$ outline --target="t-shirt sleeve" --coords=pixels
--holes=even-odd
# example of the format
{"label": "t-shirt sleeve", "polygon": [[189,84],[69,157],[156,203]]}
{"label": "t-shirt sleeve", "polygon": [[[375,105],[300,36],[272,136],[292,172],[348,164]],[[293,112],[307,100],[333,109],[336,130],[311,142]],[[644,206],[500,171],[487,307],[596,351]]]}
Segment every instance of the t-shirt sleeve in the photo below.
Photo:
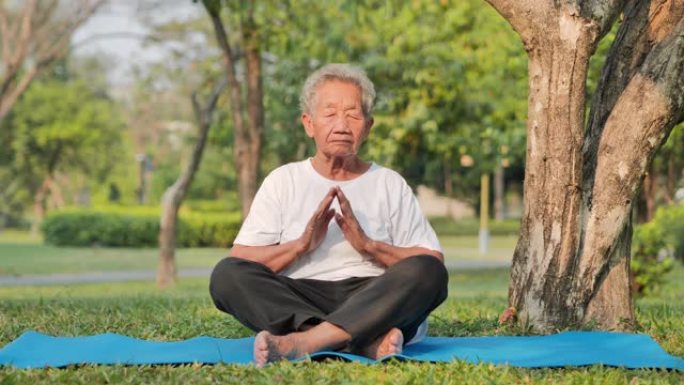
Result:
{"label": "t-shirt sleeve", "polygon": [[391,222],[391,234],[394,246],[403,247],[422,247],[431,250],[442,252],[442,250],[437,237],[429,222],[423,214],[417,199],[406,182],[402,178],[401,182],[400,197],[390,218]]}
{"label": "t-shirt sleeve", "polygon": [[281,192],[281,184],[277,175],[271,173],[265,179],[257,192],[250,208],[249,212],[242,225],[233,243],[248,246],[263,246],[276,244],[280,243],[281,237],[281,206],[280,202]]}

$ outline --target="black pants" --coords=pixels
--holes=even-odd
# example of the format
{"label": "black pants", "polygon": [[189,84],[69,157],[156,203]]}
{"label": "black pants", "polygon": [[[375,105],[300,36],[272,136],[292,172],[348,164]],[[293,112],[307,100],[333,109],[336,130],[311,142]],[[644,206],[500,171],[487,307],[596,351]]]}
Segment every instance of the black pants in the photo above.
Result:
{"label": "black pants", "polygon": [[210,283],[210,293],[217,308],[232,315],[244,325],[255,331],[266,330],[276,335],[282,335],[300,330],[305,325],[313,325],[327,321],[344,329],[352,338],[349,348],[353,350],[365,347],[393,327],[399,328],[403,333],[405,341],[409,341],[430,312],[446,299],[448,274],[442,262],[430,255],[419,255],[407,258],[389,267],[382,275],[375,277],[356,277],[338,281],[327,281],[308,279],[294,279],[276,274],[264,265],[234,257],[228,257],[219,262],[212,272]]}

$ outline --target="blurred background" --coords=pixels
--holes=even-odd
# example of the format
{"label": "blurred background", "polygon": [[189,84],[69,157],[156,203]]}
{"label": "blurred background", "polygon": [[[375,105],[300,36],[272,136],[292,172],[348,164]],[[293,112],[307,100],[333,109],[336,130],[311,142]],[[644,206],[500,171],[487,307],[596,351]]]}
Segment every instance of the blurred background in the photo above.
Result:
{"label": "blurred background", "polygon": [[[327,62],[350,62],[365,68],[378,92],[373,131],[362,149],[363,157],[400,172],[409,181],[442,242],[448,262],[455,268],[508,267],[517,240],[524,174],[527,97],[527,58],[522,44],[503,18],[481,0],[345,1],[227,1],[153,0],[11,1],[1,2],[0,139],[0,279],[23,277],[40,284],[43,274],[73,281],[92,273],[106,273],[112,279],[145,279],[156,270],[163,198],[190,170],[194,172],[180,203],[175,254],[181,276],[204,275],[228,251],[252,195],[244,181],[259,181],[278,165],[312,156],[314,147],[299,123],[298,95],[306,75]],[[683,199],[684,133],[679,125],[650,167],[635,215],[641,224],[662,217],[656,229],[637,230],[634,242],[665,240],[662,231],[675,227],[684,214],[676,203]],[[593,93],[613,32],[601,44],[591,63],[588,92]],[[661,247],[643,252],[659,261]],[[250,172],[243,163],[253,159],[258,166]],[[207,144],[197,146],[205,131]],[[238,106],[230,95],[237,95],[243,106]],[[672,245],[684,255],[684,245]],[[260,86],[249,81],[260,77]],[[660,206],[670,210],[658,215]]]}

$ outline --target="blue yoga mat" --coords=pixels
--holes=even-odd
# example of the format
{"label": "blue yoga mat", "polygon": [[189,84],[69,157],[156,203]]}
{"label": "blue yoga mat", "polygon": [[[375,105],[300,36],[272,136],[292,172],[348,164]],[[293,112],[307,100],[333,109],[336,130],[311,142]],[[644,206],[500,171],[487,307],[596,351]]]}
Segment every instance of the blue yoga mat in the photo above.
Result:
{"label": "blue yoga mat", "polygon": [[[504,336],[484,337],[428,337],[422,342],[406,347],[403,354],[394,357],[409,360],[439,362],[462,360],[473,363],[485,362],[531,368],[550,367],[581,366],[596,364],[629,368],[654,368],[684,370],[684,359],[669,355],[648,335],[601,332],[565,332],[548,336],[508,337]],[[220,363],[251,364],[253,338],[227,339],[200,337],[174,342],[147,341],[110,333],[91,336],[71,337],[53,337],[29,330],[0,350],[0,364],[22,368],[62,367],[74,364],[119,364],[130,365],[153,364]],[[355,355],[332,352],[322,352],[311,355],[312,359],[334,357],[366,363],[383,362],[390,357],[377,361]]]}

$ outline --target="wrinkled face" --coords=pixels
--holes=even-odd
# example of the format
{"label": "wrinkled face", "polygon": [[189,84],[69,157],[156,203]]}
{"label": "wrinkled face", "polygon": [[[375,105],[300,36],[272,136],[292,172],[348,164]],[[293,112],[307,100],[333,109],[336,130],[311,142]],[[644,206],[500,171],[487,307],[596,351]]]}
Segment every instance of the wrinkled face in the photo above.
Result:
{"label": "wrinkled face", "polygon": [[362,97],[360,88],[355,84],[347,82],[334,80],[324,82],[317,87],[311,113],[302,113],[302,122],[308,136],[314,139],[317,150],[327,156],[336,157],[343,157],[356,155],[360,146],[366,138],[373,123],[373,119],[364,115],[362,107]]}

